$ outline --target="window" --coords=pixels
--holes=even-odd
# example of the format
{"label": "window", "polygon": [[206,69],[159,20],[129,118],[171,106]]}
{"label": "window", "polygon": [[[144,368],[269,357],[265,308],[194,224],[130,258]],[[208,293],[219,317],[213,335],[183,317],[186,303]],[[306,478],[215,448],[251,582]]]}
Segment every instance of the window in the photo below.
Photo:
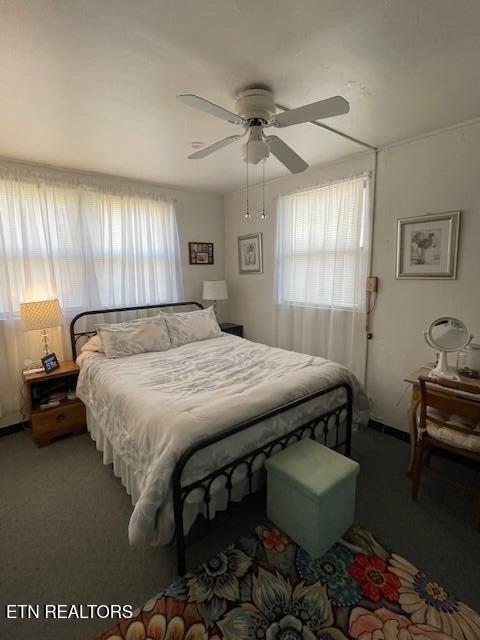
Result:
{"label": "window", "polygon": [[276,268],[277,276],[277,302],[285,305],[351,308],[360,303],[359,288],[364,289],[362,266],[365,262],[365,253],[368,249],[365,245],[368,198],[368,179],[363,176],[340,181],[306,191],[279,197],[277,209]]}
{"label": "window", "polygon": [[114,307],[126,304],[154,304],[160,301],[176,301],[180,299],[182,289],[180,255],[175,214],[173,204],[165,201],[117,194],[99,197],[96,192],[89,192],[84,196],[85,219],[99,293],[101,306]]}
{"label": "window", "polygon": [[150,304],[181,299],[182,283],[177,227],[173,203],[157,196],[107,191],[86,186],[57,184],[47,180],[0,177],[0,313],[17,314],[20,302],[58,296],[65,311],[82,309]]}

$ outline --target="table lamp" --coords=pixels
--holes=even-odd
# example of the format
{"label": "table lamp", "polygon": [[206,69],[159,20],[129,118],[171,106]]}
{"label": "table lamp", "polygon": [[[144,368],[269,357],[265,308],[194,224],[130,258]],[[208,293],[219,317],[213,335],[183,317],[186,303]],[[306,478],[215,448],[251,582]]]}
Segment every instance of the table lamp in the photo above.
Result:
{"label": "table lamp", "polygon": [[20,313],[23,330],[25,331],[42,330],[42,336],[43,348],[45,356],[49,354],[49,349],[47,329],[50,328],[63,325],[64,321],[63,315],[59,303],[58,299],[45,300],[20,304]]}
{"label": "table lamp", "polygon": [[214,308],[216,312],[216,302],[219,300],[224,300],[228,299],[227,285],[225,280],[220,280],[216,281],[203,281],[203,293],[202,298],[205,300],[214,300]]}

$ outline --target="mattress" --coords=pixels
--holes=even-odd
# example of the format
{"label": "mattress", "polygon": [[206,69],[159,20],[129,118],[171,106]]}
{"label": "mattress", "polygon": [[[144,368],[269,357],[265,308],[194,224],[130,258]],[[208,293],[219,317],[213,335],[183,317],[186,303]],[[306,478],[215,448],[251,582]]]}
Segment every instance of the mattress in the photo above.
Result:
{"label": "mattress", "polygon": [[[87,407],[91,434],[104,454],[104,461],[112,464],[132,497],[134,507],[128,530],[130,543],[169,544],[174,534],[172,476],[176,463],[185,450],[203,438],[307,394],[340,382],[349,382],[354,394],[354,425],[368,421],[368,401],[358,381],[346,368],[325,359],[271,347],[226,334],[216,338],[188,344],[165,352],[144,353],[117,359],[107,359],[103,354],[88,352],[81,354],[77,360],[80,367],[77,394]],[[345,390],[337,390],[268,420],[197,453],[188,463],[183,474],[183,484],[195,481],[214,469],[305,422],[308,418],[328,411],[345,400]],[[185,509],[185,528],[187,532],[201,507],[198,495],[191,494]],[[239,468],[233,479],[235,483],[234,499],[240,499],[247,490],[247,484]],[[225,508],[226,497],[219,480],[212,509]]]}

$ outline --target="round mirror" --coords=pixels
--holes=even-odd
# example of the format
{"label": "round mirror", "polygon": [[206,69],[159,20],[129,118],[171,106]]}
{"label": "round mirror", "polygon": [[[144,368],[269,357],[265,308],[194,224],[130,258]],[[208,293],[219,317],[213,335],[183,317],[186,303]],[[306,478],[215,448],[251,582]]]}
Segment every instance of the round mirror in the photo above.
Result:
{"label": "round mirror", "polygon": [[443,317],[435,320],[430,324],[425,334],[428,343],[434,348],[446,352],[457,351],[463,348],[470,340],[470,335],[468,330],[464,323],[457,319],[452,317]]}

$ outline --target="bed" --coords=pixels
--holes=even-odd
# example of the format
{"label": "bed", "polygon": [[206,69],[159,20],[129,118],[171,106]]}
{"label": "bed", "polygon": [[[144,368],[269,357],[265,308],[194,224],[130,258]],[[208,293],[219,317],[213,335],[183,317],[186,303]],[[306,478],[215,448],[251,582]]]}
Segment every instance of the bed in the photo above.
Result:
{"label": "bed", "polygon": [[80,367],[77,394],[87,407],[87,426],[106,464],[111,464],[132,498],[134,507],[129,526],[130,543],[168,544],[175,538],[180,574],[185,570],[186,535],[200,513],[209,521],[220,510],[262,485],[264,460],[276,451],[304,437],[313,437],[350,455],[352,426],[368,420],[368,402],[357,380],[347,369],[327,360],[270,347],[227,334],[173,348],[167,351],[143,353],[115,359],[91,352],[77,353],[80,344],[95,333],[96,322],[116,322],[158,313],[203,307],[198,302],[84,312],[71,321],[72,352]]}

